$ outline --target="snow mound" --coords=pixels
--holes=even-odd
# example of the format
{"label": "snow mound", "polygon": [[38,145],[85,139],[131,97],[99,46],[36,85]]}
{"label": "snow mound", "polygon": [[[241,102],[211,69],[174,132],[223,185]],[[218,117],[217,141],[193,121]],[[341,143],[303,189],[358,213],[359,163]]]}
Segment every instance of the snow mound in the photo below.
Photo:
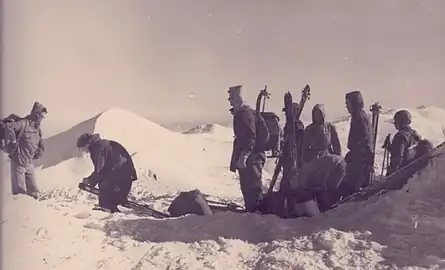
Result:
{"label": "snow mound", "polygon": [[[71,184],[75,187],[82,177],[87,176],[93,169],[91,163],[88,158],[80,153],[75,144],[78,136],[83,133],[87,132],[100,134],[102,138],[115,140],[123,144],[133,157],[137,170],[139,179],[145,181],[141,190],[135,189],[135,193],[145,196],[158,190],[162,193],[165,189],[178,190],[187,190],[198,188],[205,192],[217,195],[236,193],[239,187],[236,175],[228,171],[228,166],[231,149],[221,137],[205,138],[182,134],[172,131],[133,113],[119,108],[111,108],[94,117],[75,126],[67,131],[49,138],[45,140],[46,151],[42,159],[38,160],[36,165],[42,167],[45,178],[50,178],[46,183],[51,182],[55,175],[61,175],[66,170],[71,172],[70,176],[64,176],[64,183],[69,180]],[[61,188],[60,179],[54,179],[60,183],[52,183],[47,187],[55,185]],[[265,177],[269,177],[266,172]]]}
{"label": "snow mound", "polygon": [[445,169],[443,165],[445,161],[445,146],[441,146],[441,156],[432,161],[425,170],[414,176],[402,190],[391,192],[364,202],[347,204],[329,214],[330,218],[338,218],[338,230],[368,230],[372,232],[376,240],[381,244],[387,246],[387,259],[408,265],[421,265],[429,267],[436,264],[438,268],[427,268],[429,269],[445,269],[445,199],[443,195],[445,191]]}
{"label": "snow mound", "polygon": [[[2,212],[2,269],[260,269],[445,269],[445,199],[443,195],[445,191],[445,157],[439,157],[422,172],[412,179],[404,190],[390,193],[364,202],[346,204],[323,216],[311,219],[284,220],[271,215],[263,216],[251,214],[219,213],[209,217],[191,216],[161,220],[139,217],[129,210],[123,209],[123,213],[113,214],[91,211],[97,197],[76,189],[79,179],[92,171],[91,161],[74,147],[77,136],[84,132],[100,133],[103,137],[119,141],[133,154],[139,175],[131,194],[132,199],[146,203],[164,212],[178,191],[196,188],[224,199],[240,199],[239,184],[227,168],[232,145],[211,133],[190,135],[172,132],[156,124],[125,110],[113,108],[62,133],[46,140],[46,159],[39,161],[41,169],[36,172],[43,198],[37,202],[25,196],[14,197],[5,194]],[[413,126],[426,138],[437,144],[443,140],[442,128],[445,120],[445,110],[433,107],[423,107],[410,110],[413,115]],[[381,145],[387,133],[395,132],[390,121],[394,112],[386,112],[381,115],[378,139]],[[347,118],[336,123],[344,148],[349,125]],[[9,181],[5,181],[4,192],[9,193]],[[7,170],[3,178],[8,179]],[[155,172],[158,180],[153,178]]]}

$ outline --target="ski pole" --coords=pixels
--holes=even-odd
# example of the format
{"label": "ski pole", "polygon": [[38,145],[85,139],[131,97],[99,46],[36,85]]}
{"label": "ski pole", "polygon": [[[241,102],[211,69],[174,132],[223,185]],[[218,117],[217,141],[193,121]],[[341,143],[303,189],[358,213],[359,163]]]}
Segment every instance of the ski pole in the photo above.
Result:
{"label": "ski pole", "polygon": [[384,178],[383,177],[384,171],[386,163],[387,154],[387,150],[385,147],[384,152],[384,153],[382,165],[380,179]]}
{"label": "ski pole", "polygon": [[389,162],[389,153],[388,149],[390,145],[390,135],[389,133],[386,137],[383,145],[382,148],[384,148],[384,154],[382,167],[381,172],[381,178],[383,178],[384,171],[385,167]]}

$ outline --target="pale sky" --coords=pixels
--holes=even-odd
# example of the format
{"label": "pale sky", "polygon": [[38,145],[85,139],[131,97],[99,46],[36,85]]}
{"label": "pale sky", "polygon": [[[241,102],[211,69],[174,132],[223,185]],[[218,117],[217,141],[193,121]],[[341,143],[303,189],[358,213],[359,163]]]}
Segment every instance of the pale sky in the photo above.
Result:
{"label": "pale sky", "polygon": [[122,107],[159,122],[192,120],[215,121],[230,119],[227,89],[230,85],[243,84],[250,104],[253,106],[258,92],[266,83],[272,95],[268,108],[277,112],[281,110],[285,91],[291,91],[298,100],[301,88],[308,83],[312,86],[313,95],[304,114],[308,116],[314,103],[324,103],[331,118],[345,114],[344,93],[358,88],[363,92],[367,105],[378,100],[387,108],[426,105],[445,106],[445,0],[381,0],[366,1],[264,0],[178,0],[174,1],[156,0],[80,0],[72,1],[50,0],[3,0],[2,97],[3,115],[13,112],[26,115],[35,99],[49,107],[48,123],[65,128],[110,107]]}

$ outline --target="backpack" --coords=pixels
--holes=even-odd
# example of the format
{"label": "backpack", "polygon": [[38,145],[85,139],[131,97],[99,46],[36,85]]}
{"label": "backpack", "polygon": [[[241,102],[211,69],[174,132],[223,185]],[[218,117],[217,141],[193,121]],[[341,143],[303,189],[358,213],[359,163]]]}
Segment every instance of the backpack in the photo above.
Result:
{"label": "backpack", "polygon": [[425,139],[421,139],[420,135],[414,130],[410,131],[411,132],[402,131],[406,137],[407,136],[408,136],[410,144],[408,148],[406,150],[404,154],[404,160],[403,164],[405,165],[427,154],[433,150],[434,146],[429,140]]}
{"label": "backpack", "polygon": [[[6,128],[10,123],[15,122],[24,118],[18,116],[14,114],[10,114],[10,115],[3,119],[0,119],[0,149],[3,151],[5,151],[6,145],[5,139],[6,135]],[[18,134],[18,136],[19,138],[21,134]]]}
{"label": "backpack", "polygon": [[404,159],[404,164],[407,164],[421,157],[426,155],[431,152],[434,148],[434,146],[430,141],[426,139],[423,139],[417,142],[416,142],[409,147],[408,148],[405,152]]}
{"label": "backpack", "polygon": [[189,214],[194,214],[203,216],[214,215],[207,201],[201,192],[197,189],[185,192],[181,192],[171,203],[168,209],[168,211],[172,217],[178,217]]}
{"label": "backpack", "polygon": [[[268,139],[264,138],[260,140],[265,141],[263,145],[265,151],[277,151],[279,150],[282,133],[282,130],[279,124],[279,118],[275,113],[271,112],[261,112],[260,116],[263,120],[267,128],[268,134],[267,138]],[[257,131],[257,137],[259,136]]]}
{"label": "backpack", "polygon": [[265,119],[262,115],[255,113],[255,121],[256,137],[255,146],[256,150],[261,151],[266,151],[266,147],[268,142],[270,138],[270,135],[268,127]]}

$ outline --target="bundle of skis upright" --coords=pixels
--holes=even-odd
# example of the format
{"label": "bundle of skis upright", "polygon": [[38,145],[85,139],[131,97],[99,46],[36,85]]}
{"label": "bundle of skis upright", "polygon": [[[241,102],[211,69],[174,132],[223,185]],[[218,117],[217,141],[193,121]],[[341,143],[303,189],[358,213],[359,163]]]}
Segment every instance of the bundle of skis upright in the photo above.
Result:
{"label": "bundle of skis upright", "polygon": [[[300,117],[305,105],[306,101],[310,99],[310,86],[306,85],[302,91],[299,106],[296,112],[292,113],[293,109],[292,102],[292,96],[289,91],[285,96],[284,100],[286,111],[290,113],[286,113],[286,124],[291,129],[293,136],[287,136],[292,138],[290,144],[286,142],[288,139],[284,138],[283,148],[292,145],[296,146],[295,137],[295,123]],[[272,193],[277,180],[280,173],[282,169],[282,150],[280,156],[277,158],[276,165],[272,179],[266,196],[270,196]],[[298,165],[297,152],[297,147],[292,147],[296,151],[291,151],[293,157],[295,153],[295,158],[294,162],[296,167]]]}
{"label": "bundle of skis upright", "polygon": [[376,152],[376,147],[378,131],[379,118],[382,108],[379,102],[376,102],[370,106],[370,110],[372,114],[372,164],[372,168],[369,173],[369,179],[368,183],[371,184],[374,182],[375,178],[374,168]]}

